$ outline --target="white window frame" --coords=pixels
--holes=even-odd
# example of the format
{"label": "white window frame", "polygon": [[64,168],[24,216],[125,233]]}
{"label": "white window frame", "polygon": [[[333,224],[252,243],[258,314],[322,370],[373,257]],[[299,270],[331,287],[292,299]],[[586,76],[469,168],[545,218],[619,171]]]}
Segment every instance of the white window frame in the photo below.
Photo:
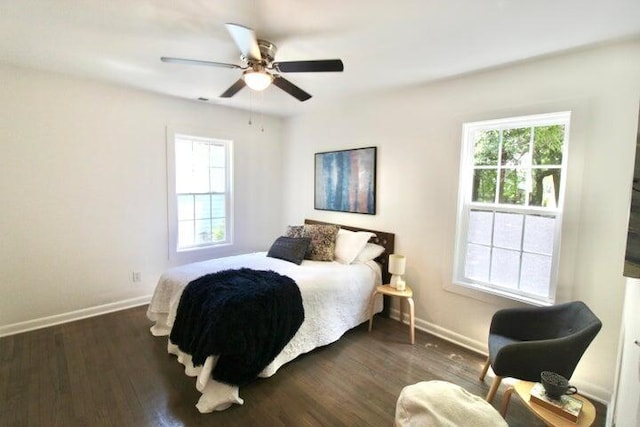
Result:
{"label": "white window frame", "polygon": [[[555,302],[559,264],[563,211],[567,178],[567,165],[571,111],[561,112],[466,123],[463,126],[456,233],[454,259],[453,284],[483,292],[535,305],[549,305]],[[500,130],[515,128],[547,126],[549,125],[564,125],[564,135],[561,171],[561,181],[559,186],[558,205],[554,208],[498,203],[498,196],[500,189],[496,187],[496,199],[494,203],[476,202],[471,201],[474,175],[474,136],[477,131]],[[556,217],[548,296],[541,296],[496,284],[465,277],[465,263],[469,226],[469,215],[472,210],[525,214],[525,220],[527,214],[547,215]],[[498,158],[497,172],[499,177],[501,166]],[[493,252],[493,241],[490,247]]]}
{"label": "white window frame", "polygon": [[[213,136],[212,132],[197,130],[184,130],[167,128],[166,137],[167,168],[168,228],[169,259],[185,262],[216,256],[217,249],[233,245],[233,184],[232,180],[233,174],[233,140]],[[184,138],[223,145],[225,149],[225,240],[182,248],[178,248],[178,209],[176,183],[176,142],[177,138]]]}

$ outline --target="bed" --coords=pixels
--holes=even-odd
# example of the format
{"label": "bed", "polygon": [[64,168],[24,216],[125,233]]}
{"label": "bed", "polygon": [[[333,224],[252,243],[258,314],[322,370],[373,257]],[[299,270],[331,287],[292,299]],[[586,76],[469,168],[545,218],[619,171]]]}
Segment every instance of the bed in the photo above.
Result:
{"label": "bed", "polygon": [[[373,247],[371,243],[383,247],[385,251],[374,259],[355,260],[351,263],[304,260],[299,264],[268,256],[266,251],[209,260],[176,267],[166,271],[159,279],[147,312],[147,317],[154,322],[150,332],[156,336],[170,336],[175,321],[182,294],[187,284],[207,274],[245,268],[256,270],[270,270],[294,280],[299,289],[304,310],[304,320],[290,340],[271,362],[260,372],[259,377],[270,377],[283,365],[300,355],[338,340],[346,331],[368,320],[370,297],[376,285],[389,282],[387,267],[388,257],[394,250],[394,234],[344,225],[339,225],[341,229],[353,232],[374,233],[367,245]],[[239,386],[212,379],[212,373],[216,365],[218,356],[210,355],[201,366],[194,366],[191,355],[183,352],[169,338],[167,351],[177,356],[178,361],[184,365],[186,375],[196,377],[196,388],[202,394],[195,407],[202,413],[225,410],[233,404],[244,404],[239,394]],[[306,219],[304,225],[332,225],[329,223]],[[375,312],[384,311],[383,302],[377,301]]]}

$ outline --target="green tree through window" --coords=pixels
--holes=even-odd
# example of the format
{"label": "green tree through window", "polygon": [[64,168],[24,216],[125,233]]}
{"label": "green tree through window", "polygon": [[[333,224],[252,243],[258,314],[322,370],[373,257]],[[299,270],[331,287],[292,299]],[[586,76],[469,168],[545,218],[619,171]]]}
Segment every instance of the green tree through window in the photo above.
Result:
{"label": "green tree through window", "polygon": [[562,167],[562,153],[565,129],[563,125],[514,128],[501,130],[494,129],[477,132],[474,147],[474,170],[472,196],[473,202],[510,204],[552,207],[558,204]]}

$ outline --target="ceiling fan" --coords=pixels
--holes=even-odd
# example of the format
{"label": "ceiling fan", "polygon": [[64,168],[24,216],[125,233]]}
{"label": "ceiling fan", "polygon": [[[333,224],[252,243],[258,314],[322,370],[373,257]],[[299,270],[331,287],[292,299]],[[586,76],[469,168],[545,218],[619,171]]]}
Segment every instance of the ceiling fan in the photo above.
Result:
{"label": "ceiling fan", "polygon": [[277,48],[274,44],[266,40],[257,39],[254,30],[238,24],[229,23],[225,25],[235,43],[241,52],[241,59],[244,65],[190,59],[167,57],[160,57],[163,62],[210,66],[244,70],[241,78],[219,96],[226,98],[232,97],[243,88],[247,86],[256,91],[262,91],[272,84],[276,86],[301,101],[305,101],[311,98],[311,95],[280,75],[280,73],[311,72],[342,72],[344,68],[342,61],[338,59],[294,61],[274,61]]}

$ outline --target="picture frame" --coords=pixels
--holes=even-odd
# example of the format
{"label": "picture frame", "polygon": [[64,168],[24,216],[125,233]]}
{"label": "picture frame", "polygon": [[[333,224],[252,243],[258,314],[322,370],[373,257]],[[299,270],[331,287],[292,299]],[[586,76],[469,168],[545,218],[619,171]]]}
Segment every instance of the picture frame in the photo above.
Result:
{"label": "picture frame", "polygon": [[634,169],[634,174],[632,184],[632,190],[630,208],[628,223],[628,229],[623,276],[630,278],[640,278],[640,107],[639,110],[639,119],[636,137],[636,145]]}
{"label": "picture frame", "polygon": [[376,215],[376,173],[377,147],[360,148],[316,153],[314,158],[315,170],[314,205],[315,210],[325,210]]}

